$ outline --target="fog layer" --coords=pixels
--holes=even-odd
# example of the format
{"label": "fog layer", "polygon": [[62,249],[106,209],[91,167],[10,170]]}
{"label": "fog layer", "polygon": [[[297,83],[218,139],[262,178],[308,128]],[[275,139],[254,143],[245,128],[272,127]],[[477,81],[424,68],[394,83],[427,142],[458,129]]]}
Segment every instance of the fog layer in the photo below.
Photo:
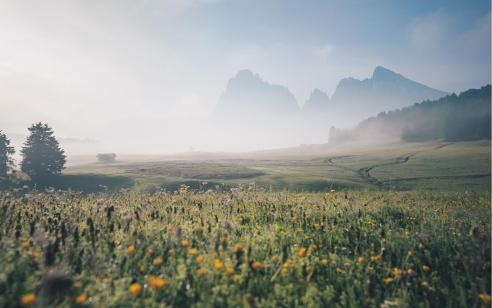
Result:
{"label": "fog layer", "polygon": [[[439,91],[418,98],[435,98],[435,93],[456,92],[490,83],[490,2],[426,1],[417,5],[410,3],[339,1],[265,1],[191,0],[186,1],[126,0],[79,1],[52,0],[42,1],[0,0],[0,129],[4,130],[18,148],[26,137],[28,126],[40,121],[50,124],[68,154],[93,154],[98,152],[165,153],[188,151],[241,151],[328,142],[329,126],[351,127],[367,116],[396,107],[416,102],[408,91],[406,101],[389,93],[389,100],[353,98],[358,90],[350,89],[350,108],[346,108],[336,94],[343,79],[366,85],[379,64]],[[229,81],[245,69],[262,81],[253,78],[254,89],[246,87],[228,96]],[[319,110],[302,108],[311,100],[322,106]]]}

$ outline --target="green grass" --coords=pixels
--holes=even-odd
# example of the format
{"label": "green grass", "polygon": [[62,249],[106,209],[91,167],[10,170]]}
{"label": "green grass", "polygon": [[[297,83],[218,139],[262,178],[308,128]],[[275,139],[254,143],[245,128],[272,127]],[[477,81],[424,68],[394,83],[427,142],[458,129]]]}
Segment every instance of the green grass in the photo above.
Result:
{"label": "green grass", "polygon": [[[130,191],[114,195],[96,194],[83,196],[74,193],[32,194],[17,198],[7,194],[0,195],[0,269],[0,307],[17,307],[25,294],[35,294],[37,306],[78,306],[75,299],[82,294],[87,298],[85,305],[96,307],[285,307],[308,306],[378,307],[382,305],[408,307],[486,307],[491,285],[491,259],[490,193],[455,193],[354,191],[322,193],[267,192],[260,190],[237,189],[230,192],[191,193],[182,188],[181,193],[162,193],[147,194]],[[165,287],[157,288],[151,286],[153,276],[166,281]],[[140,292],[130,293],[132,283],[141,287]]]}
{"label": "green grass", "polygon": [[44,186],[72,192],[32,192],[16,197],[19,193],[0,192],[0,307],[17,307],[27,294],[36,306],[77,307],[77,297],[85,306],[103,307],[317,307],[321,306],[356,307],[485,307],[490,304],[491,268],[490,141],[453,143],[441,142],[388,144],[377,147],[312,147],[305,153],[298,149],[216,157],[209,154],[204,161],[199,155],[185,159],[162,159],[73,166]]}
{"label": "green grass", "polygon": [[204,155],[205,160],[198,154],[185,160],[169,159],[151,162],[147,161],[130,161],[111,164],[85,164],[68,168],[65,174],[92,174],[130,178],[136,184],[136,188],[143,190],[159,188],[174,190],[183,182],[195,189],[215,189],[219,187],[226,190],[231,187],[256,185],[276,190],[321,191],[334,189],[409,190],[413,189],[441,191],[490,191],[490,141],[482,141],[451,143],[442,141],[421,143],[398,143],[375,146],[343,146],[335,148],[318,147],[304,153],[290,149],[286,150],[222,156]]}

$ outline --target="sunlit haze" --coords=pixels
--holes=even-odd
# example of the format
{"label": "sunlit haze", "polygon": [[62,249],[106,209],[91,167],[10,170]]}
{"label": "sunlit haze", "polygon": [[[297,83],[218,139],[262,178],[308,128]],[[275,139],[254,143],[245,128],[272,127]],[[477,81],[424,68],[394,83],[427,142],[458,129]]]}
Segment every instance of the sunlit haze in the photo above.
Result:
{"label": "sunlit haze", "polygon": [[[17,148],[22,143],[31,124],[38,121],[48,122],[69,154],[88,154],[104,151],[150,154],[190,151],[247,151],[327,142],[329,126],[352,127],[365,118],[394,107],[384,104],[347,115],[333,113],[315,124],[301,109],[315,88],[332,98],[341,79],[350,77],[362,80],[373,76],[376,67],[380,66],[441,92],[424,92],[432,96],[414,96],[420,98],[435,98],[441,94],[457,92],[490,84],[490,1],[339,1],[147,0],[53,1],[0,0],[0,127],[10,136]],[[292,114],[285,114],[274,107],[260,117],[240,111],[239,117],[218,111],[219,105],[238,93],[226,92],[231,81],[231,92],[240,89],[239,95],[259,102],[267,97],[260,107],[277,99],[277,93],[291,103]],[[234,77],[240,85],[233,89]],[[386,71],[380,69],[381,79]]]}

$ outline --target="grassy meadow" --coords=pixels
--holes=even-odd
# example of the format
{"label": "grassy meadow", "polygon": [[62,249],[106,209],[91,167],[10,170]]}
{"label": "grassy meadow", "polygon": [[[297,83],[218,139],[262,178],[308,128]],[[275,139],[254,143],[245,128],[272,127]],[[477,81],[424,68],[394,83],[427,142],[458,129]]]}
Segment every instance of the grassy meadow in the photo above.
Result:
{"label": "grassy meadow", "polygon": [[180,159],[170,158],[124,159],[112,164],[85,163],[72,165],[51,185],[54,189],[25,187],[0,194],[0,307],[34,306],[87,307],[381,307],[490,307],[491,281],[490,162],[490,141],[456,143],[440,142],[386,145],[378,148],[300,148],[251,154],[239,158],[233,155],[198,159],[199,154]]}
{"label": "grassy meadow", "polygon": [[490,305],[491,271],[490,194],[411,192],[377,192],[359,191],[315,193],[271,192],[255,189],[234,189],[229,192],[193,193],[184,185],[177,193],[159,192],[151,194],[129,191],[113,195],[64,193],[39,193],[17,198],[8,194],[1,196],[1,247],[0,306],[11,307],[23,304],[107,307],[211,307],[236,306],[257,307],[332,306],[355,307],[485,307]]}
{"label": "grassy meadow", "polygon": [[[282,150],[251,153],[221,155],[217,154],[195,153],[173,157],[122,156],[117,163],[109,164],[94,163],[95,158],[88,158],[67,168],[64,176],[70,176],[71,184],[63,187],[89,192],[106,191],[117,191],[122,188],[132,187],[144,191],[153,191],[163,189],[175,192],[183,182],[193,189],[204,190],[228,190],[232,187],[255,185],[278,191],[286,190],[299,191],[324,191],[332,189],[381,190],[396,191],[415,190],[438,191],[490,191],[491,149],[490,139],[487,141],[457,142],[394,143],[376,146],[352,145],[335,147],[317,146],[309,146]],[[92,186],[87,186],[86,181],[93,175]],[[76,178],[81,177],[81,184],[77,185]],[[98,182],[103,185],[95,186]]]}

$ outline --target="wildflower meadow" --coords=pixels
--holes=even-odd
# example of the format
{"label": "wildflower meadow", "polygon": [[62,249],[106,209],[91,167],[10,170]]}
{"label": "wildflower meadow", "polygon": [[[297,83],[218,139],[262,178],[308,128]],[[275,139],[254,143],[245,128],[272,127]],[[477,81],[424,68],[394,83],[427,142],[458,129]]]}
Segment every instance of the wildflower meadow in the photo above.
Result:
{"label": "wildflower meadow", "polygon": [[0,249],[0,306],[131,307],[291,307],[297,306],[424,307],[488,307],[490,303],[491,273],[490,194],[408,192],[331,191],[324,193],[301,193],[238,189],[228,192],[192,192],[184,185],[176,192],[156,192],[152,194],[130,191],[117,194],[34,193],[19,197],[7,193],[0,195]]}

